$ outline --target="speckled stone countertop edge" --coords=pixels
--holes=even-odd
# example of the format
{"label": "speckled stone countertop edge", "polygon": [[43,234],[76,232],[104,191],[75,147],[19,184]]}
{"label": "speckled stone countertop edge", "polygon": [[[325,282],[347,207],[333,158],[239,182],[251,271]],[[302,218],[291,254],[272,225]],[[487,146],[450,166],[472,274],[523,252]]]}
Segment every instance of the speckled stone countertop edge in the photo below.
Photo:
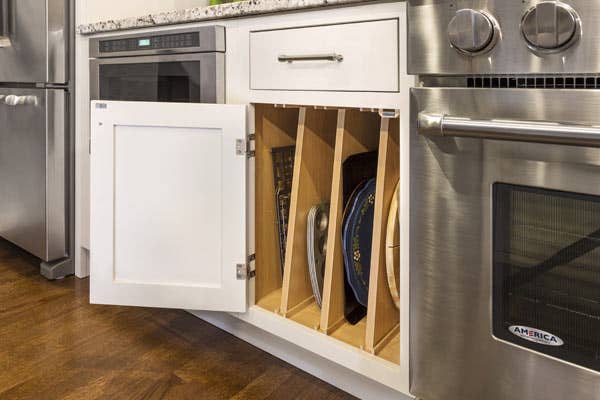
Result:
{"label": "speckled stone countertop edge", "polygon": [[77,33],[83,35],[90,35],[99,33],[120,31],[159,26],[189,23],[212,20],[233,18],[298,10],[334,6],[373,1],[378,0],[248,0],[240,2],[228,3],[214,6],[198,7],[189,9],[152,14],[136,17],[103,21],[77,26]]}

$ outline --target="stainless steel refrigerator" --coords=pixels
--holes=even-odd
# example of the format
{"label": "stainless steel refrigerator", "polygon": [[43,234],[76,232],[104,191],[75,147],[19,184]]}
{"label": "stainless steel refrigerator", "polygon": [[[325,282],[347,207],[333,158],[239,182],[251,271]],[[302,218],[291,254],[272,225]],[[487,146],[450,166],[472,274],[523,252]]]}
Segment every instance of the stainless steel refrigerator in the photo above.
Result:
{"label": "stainless steel refrigerator", "polygon": [[72,24],[69,0],[0,0],[0,236],[26,250],[41,260],[41,273],[52,280],[72,273],[69,246],[72,236],[72,201],[73,183],[71,121],[72,69],[70,64]]}

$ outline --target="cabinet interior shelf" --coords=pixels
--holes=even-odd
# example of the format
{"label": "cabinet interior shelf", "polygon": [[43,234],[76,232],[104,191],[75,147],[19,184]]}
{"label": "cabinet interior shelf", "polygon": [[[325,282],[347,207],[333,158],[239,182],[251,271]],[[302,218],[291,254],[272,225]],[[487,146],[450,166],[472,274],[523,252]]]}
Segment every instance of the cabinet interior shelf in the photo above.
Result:
{"label": "cabinet interior shelf", "polygon": [[[256,185],[255,202],[256,304],[262,308],[389,361],[398,364],[400,359],[399,314],[388,288],[386,266],[386,233],[390,206],[399,177],[399,124],[397,119],[382,118],[376,112],[353,109],[318,109],[311,107],[279,108],[272,105],[256,104],[255,109],[256,133],[255,178]],[[344,318],[344,281],[345,277],[342,246],[342,227],[344,207],[342,188],[344,162],[349,156],[372,151],[378,152],[371,262],[367,315],[354,326]],[[308,266],[307,247],[307,218],[310,208],[319,203],[330,203],[330,209],[322,307],[318,306],[313,295]],[[285,146],[295,146],[295,154],[284,266],[282,274],[271,149]]]}

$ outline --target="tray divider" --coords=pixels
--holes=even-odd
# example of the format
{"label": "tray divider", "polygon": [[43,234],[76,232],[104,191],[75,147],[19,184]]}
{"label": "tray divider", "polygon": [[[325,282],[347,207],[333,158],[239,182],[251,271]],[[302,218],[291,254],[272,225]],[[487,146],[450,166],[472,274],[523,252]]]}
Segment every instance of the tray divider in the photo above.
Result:
{"label": "tray divider", "polygon": [[398,329],[400,316],[399,311],[396,307],[390,293],[387,281],[386,258],[386,240],[387,224],[390,205],[400,176],[399,151],[399,119],[382,118],[375,202],[371,264],[365,345],[365,350],[375,354],[380,342],[386,338],[392,332]]}
{"label": "tray divider", "polygon": [[332,181],[331,202],[323,296],[323,303],[320,326],[322,331],[328,334],[332,333],[344,323],[344,284],[345,276],[342,245],[342,230],[344,206],[343,201],[343,164],[346,159],[353,155],[376,150],[379,142],[379,116],[375,113],[349,109],[343,109],[338,112],[336,139]]}
{"label": "tray divider", "polygon": [[281,303],[281,311],[284,316],[300,304],[307,302],[313,295],[308,267],[307,250],[307,215],[313,205],[330,201],[335,141],[337,122],[337,110],[319,110],[312,108],[300,108],[295,161],[290,207],[290,211]]}
{"label": "tray divider", "polygon": [[271,149],[279,147],[292,146],[296,144],[299,114],[298,109],[279,109],[269,105],[255,105],[256,136],[255,159],[255,191],[254,195],[255,201],[254,213],[256,266],[255,293],[256,303],[274,311],[279,309],[279,300],[274,308],[273,297],[281,294],[282,282],[281,263],[278,239],[279,235],[277,218]]}

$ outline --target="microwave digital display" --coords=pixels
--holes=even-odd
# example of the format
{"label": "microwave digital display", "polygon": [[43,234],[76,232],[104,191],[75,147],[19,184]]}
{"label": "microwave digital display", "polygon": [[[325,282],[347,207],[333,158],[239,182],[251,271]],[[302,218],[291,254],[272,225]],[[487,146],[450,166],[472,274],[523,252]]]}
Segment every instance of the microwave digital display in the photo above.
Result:
{"label": "microwave digital display", "polygon": [[140,39],[138,42],[138,46],[143,47],[150,46],[151,44],[151,40],[149,39]]}

